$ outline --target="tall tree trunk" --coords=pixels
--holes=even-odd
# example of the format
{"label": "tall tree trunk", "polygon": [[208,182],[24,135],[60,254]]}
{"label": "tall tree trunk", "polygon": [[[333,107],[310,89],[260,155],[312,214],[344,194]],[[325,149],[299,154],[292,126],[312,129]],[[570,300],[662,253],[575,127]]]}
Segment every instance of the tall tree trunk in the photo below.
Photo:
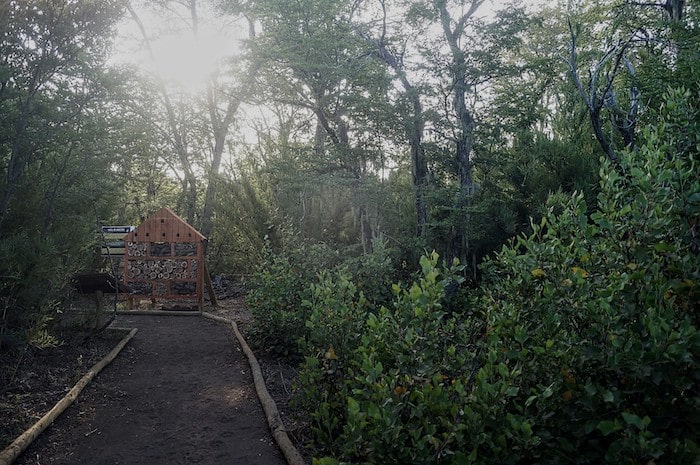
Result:
{"label": "tall tree trunk", "polygon": [[453,110],[456,118],[455,137],[455,159],[459,184],[455,200],[455,210],[458,214],[454,224],[451,237],[450,252],[453,258],[457,258],[463,263],[468,263],[469,243],[469,217],[467,211],[470,199],[474,192],[474,186],[472,174],[471,154],[473,149],[475,121],[467,105],[466,98],[469,86],[466,80],[466,66],[465,55],[461,48],[459,43],[469,19],[484,2],[484,0],[472,0],[469,9],[454,22],[449,12],[445,1],[436,1],[444,34],[450,49],[452,60],[451,64],[453,85],[453,96],[452,100]]}
{"label": "tall tree trunk", "polygon": [[213,231],[213,213],[216,201],[217,185],[217,180],[219,173],[227,135],[235,117],[236,112],[249,92],[261,67],[262,63],[258,61],[251,64],[243,82],[237,91],[233,93],[229,99],[227,107],[222,117],[219,112],[216,103],[213,82],[209,82],[207,88],[208,107],[214,140],[214,146],[211,165],[209,170],[203,210],[201,232],[205,237],[209,237]]}
{"label": "tall tree trunk", "polygon": [[[163,101],[166,110],[168,127],[170,131],[170,135],[179,163],[184,175],[184,179],[181,184],[182,188],[181,194],[182,202],[181,208],[183,208],[185,218],[188,223],[193,224],[195,220],[196,207],[197,201],[197,189],[198,181],[191,166],[187,146],[187,139],[184,131],[178,121],[173,103],[163,81],[159,78],[158,83],[158,89]],[[151,43],[141,19],[129,3],[127,3],[126,8],[139,30],[147,50],[151,59],[155,61],[155,56],[152,48]],[[192,0],[192,5],[196,4],[196,0]]]}
{"label": "tall tree trunk", "polygon": [[428,216],[425,194],[429,179],[428,168],[422,141],[425,128],[425,123],[420,95],[408,79],[402,64],[395,54],[387,48],[386,34],[387,26],[387,15],[385,1],[380,2],[383,11],[381,36],[376,42],[379,58],[392,69],[401,82],[407,97],[411,103],[411,115],[405,129],[410,148],[412,173],[416,214],[416,236],[424,239],[427,235]]}
{"label": "tall tree trunk", "polygon": [[410,148],[413,185],[417,220],[416,227],[416,233],[418,237],[426,238],[428,219],[425,193],[429,179],[429,175],[422,140],[425,128],[425,124],[420,96],[407,77],[398,59],[387,48],[384,37],[377,41],[378,55],[386,64],[392,68],[401,82],[407,97],[411,103],[411,114],[405,129]]}

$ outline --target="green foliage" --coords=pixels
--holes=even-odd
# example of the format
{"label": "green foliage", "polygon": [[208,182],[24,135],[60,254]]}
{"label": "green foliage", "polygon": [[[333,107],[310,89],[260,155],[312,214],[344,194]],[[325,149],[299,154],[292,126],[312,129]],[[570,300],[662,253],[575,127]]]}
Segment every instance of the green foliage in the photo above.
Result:
{"label": "green foliage", "polygon": [[61,249],[49,238],[43,238],[26,232],[10,238],[0,238],[0,305],[0,313],[2,317],[0,332],[0,349],[3,345],[18,349],[27,343],[40,347],[51,344],[53,340],[47,330],[49,324],[58,314],[58,304],[63,297],[72,275],[71,265],[63,264]]}
{"label": "green foliage", "polygon": [[305,359],[301,366],[298,406],[311,413],[311,423],[316,436],[316,441],[325,444],[332,444],[339,438],[337,434],[344,414],[345,407],[344,400],[347,396],[343,380],[347,377],[352,365],[353,355],[362,337],[364,324],[369,307],[368,302],[363,295],[343,272],[337,274],[321,273],[318,284],[311,285],[309,299],[303,303],[308,313],[306,328],[307,334],[301,342]]}
{"label": "green foliage", "polygon": [[122,147],[114,138],[119,126],[105,101],[115,83],[111,74],[104,69],[110,35],[122,9],[122,2],[109,0],[78,2],[64,1],[4,2],[0,8],[0,54],[4,57],[0,66],[0,311],[1,317],[0,344],[18,347],[28,344],[43,346],[53,343],[51,322],[58,314],[59,304],[71,294],[69,282],[74,273],[92,260],[95,242],[96,213],[108,211],[115,181],[110,169]]}
{"label": "green foliage", "polygon": [[286,243],[282,251],[274,251],[268,247],[265,256],[251,282],[251,287],[246,302],[256,320],[249,330],[253,343],[259,348],[269,353],[291,358],[300,357],[297,342],[305,333],[305,326],[308,310],[301,303],[309,297],[310,285],[314,281],[319,270],[330,268],[339,260],[337,254],[322,244],[310,244],[288,234],[285,238]]}
{"label": "green foliage", "polygon": [[217,207],[213,235],[209,237],[209,244],[207,252],[210,269],[212,273],[234,270],[238,273],[249,274],[256,271],[256,263],[268,257],[264,254],[266,237],[271,244],[276,242],[275,232],[271,225],[269,206],[261,196],[259,190],[251,182],[252,177],[245,173],[239,175],[239,179],[234,181],[217,180],[220,184],[218,197],[219,203]]}
{"label": "green foliage", "polygon": [[697,96],[685,91],[669,92],[658,123],[643,132],[645,142],[635,152],[623,155],[617,168],[603,160],[597,208],[590,215],[582,194],[558,197],[557,205],[537,223],[533,223],[531,236],[518,238],[483,267],[487,277],[484,289],[471,303],[477,310],[448,313],[443,304],[447,284],[458,275],[459,269],[437,269],[437,256],[423,257],[421,279],[409,286],[394,286],[394,304],[374,310],[346,277],[324,278],[310,302],[308,353],[301,372],[300,403],[311,410],[319,457],[314,463],[575,463],[696,464],[700,451],[696,438],[700,421],[698,393],[700,378],[698,316],[700,257],[696,228],[700,217],[700,182],[697,178],[698,143],[689,143],[684,121],[696,121]]}
{"label": "green foliage", "polygon": [[421,278],[411,286],[393,286],[394,298],[390,306],[373,311],[346,278],[341,276],[336,281],[325,279],[315,290],[316,299],[310,303],[314,310],[308,324],[315,343],[300,370],[300,402],[312,411],[313,425],[319,453],[332,453],[347,460],[375,463],[445,463],[452,456],[462,456],[459,447],[464,428],[456,401],[467,396],[466,386],[474,373],[475,351],[470,346],[480,333],[478,325],[462,321],[461,315],[449,314],[443,307],[444,288],[459,277],[460,268],[437,269],[437,253],[421,259]]}
{"label": "green foliage", "polygon": [[658,460],[668,463],[693,463],[699,451],[694,436],[700,423],[697,394],[700,338],[698,331],[698,277],[700,265],[693,229],[700,213],[700,205],[694,202],[700,190],[697,174],[698,153],[677,152],[672,143],[679,132],[671,130],[677,120],[667,111],[680,105],[689,112],[696,98],[685,92],[670,93],[662,122],[643,131],[645,142],[636,153],[623,156],[619,172],[605,162],[601,171],[601,188],[597,211],[588,219],[581,195],[573,197],[560,215],[551,214],[533,227],[534,234],[505,249],[484,268],[489,277],[484,298],[489,323],[488,352],[499,356],[494,360],[523,371],[513,385],[520,394],[512,399],[511,409],[530,425],[539,442],[530,444],[519,460],[533,460],[543,463],[560,463],[566,457],[574,463],[622,462],[641,463]]}
{"label": "green foliage", "polygon": [[301,347],[308,348],[311,341],[318,338],[308,321],[315,315],[315,302],[320,299],[319,286],[331,284],[330,276],[340,276],[352,281],[353,294],[362,294],[363,301],[380,302],[387,298],[386,291],[393,275],[393,266],[390,256],[390,250],[381,241],[375,241],[374,253],[359,256],[343,255],[324,244],[304,241],[297,235],[283,230],[280,249],[274,250],[268,246],[265,256],[251,282],[251,289],[247,297],[247,303],[256,319],[249,330],[253,343],[262,350],[293,359],[301,359],[303,352]]}

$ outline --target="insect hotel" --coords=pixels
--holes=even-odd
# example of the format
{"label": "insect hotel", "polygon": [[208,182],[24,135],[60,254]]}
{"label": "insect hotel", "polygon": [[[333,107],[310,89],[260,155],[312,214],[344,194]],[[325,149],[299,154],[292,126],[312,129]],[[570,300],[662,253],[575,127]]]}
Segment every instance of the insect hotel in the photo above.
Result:
{"label": "insect hotel", "polygon": [[168,208],[163,208],[145,220],[134,230],[124,236],[125,255],[124,264],[124,281],[130,290],[130,303],[136,297],[149,297],[154,301],[158,299],[196,300],[198,309],[202,309],[204,270],[204,243],[205,237]]}

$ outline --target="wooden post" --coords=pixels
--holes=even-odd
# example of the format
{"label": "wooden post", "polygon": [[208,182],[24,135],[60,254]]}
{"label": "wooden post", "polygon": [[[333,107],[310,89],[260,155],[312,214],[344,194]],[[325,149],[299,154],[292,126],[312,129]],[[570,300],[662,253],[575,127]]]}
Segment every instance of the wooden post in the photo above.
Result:
{"label": "wooden post", "polygon": [[205,260],[202,260],[204,269],[204,278],[208,294],[209,294],[210,300],[213,306],[217,307],[218,305],[212,284],[211,277],[208,270]]}
{"label": "wooden post", "polygon": [[94,323],[94,329],[97,330],[101,329],[104,323],[105,319],[103,308],[103,291],[98,289],[94,292],[93,296],[96,304]]}

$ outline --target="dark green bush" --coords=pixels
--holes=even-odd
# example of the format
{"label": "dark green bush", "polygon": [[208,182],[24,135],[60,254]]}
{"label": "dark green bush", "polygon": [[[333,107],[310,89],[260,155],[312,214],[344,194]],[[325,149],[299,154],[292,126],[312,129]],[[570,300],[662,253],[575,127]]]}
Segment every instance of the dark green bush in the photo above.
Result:
{"label": "dark green bush", "polygon": [[[497,354],[500,362],[523,370],[514,385],[518,390],[510,409],[528,423],[538,441],[523,451],[521,460],[554,463],[696,463],[698,456],[697,432],[700,421],[699,380],[700,335],[698,331],[698,277],[700,265],[694,229],[700,217],[700,182],[697,176],[697,138],[695,152],[675,151],[673,120],[667,112],[659,125],[644,130],[645,143],[634,153],[624,155],[618,167],[603,163],[597,212],[587,219],[581,196],[573,197],[560,216],[551,215],[534,228],[535,234],[505,249],[484,268],[488,275],[484,300],[489,326],[488,351]],[[665,110],[691,109],[690,95],[674,91],[670,96]]]}
{"label": "dark green bush", "polygon": [[266,261],[259,266],[259,271],[254,275],[246,301],[254,317],[254,323],[248,330],[251,340],[257,348],[271,354],[299,360],[300,354],[298,340],[304,336],[308,311],[301,303],[310,296],[310,286],[316,279],[319,270],[332,268],[338,260],[337,254],[322,244],[306,244],[300,241],[296,242],[292,239],[288,239],[289,244],[281,252],[266,251]]}
{"label": "dark green bush", "polygon": [[[335,297],[318,301],[332,323],[322,334],[348,333],[342,355],[321,350],[325,345],[320,339],[302,369],[301,397],[312,411],[319,455],[329,455],[315,463],[462,463],[686,464],[699,463],[698,428],[700,424],[700,335],[697,331],[700,263],[697,228],[700,223],[700,181],[698,177],[698,134],[680,122],[697,122],[698,97],[681,91],[670,93],[658,125],[647,128],[637,152],[622,155],[620,165],[602,162],[601,188],[595,213],[589,216],[582,195],[574,195],[532,227],[532,236],[516,240],[483,266],[485,281],[475,308],[447,314],[441,304],[451,272],[436,269],[437,257],[422,258],[422,279],[406,289],[396,285],[394,304],[375,311],[364,307],[348,282],[323,282],[320,294]],[[331,292],[339,286],[349,292]]]}
{"label": "dark green bush", "polygon": [[28,344],[40,348],[57,342],[51,334],[52,322],[59,317],[61,304],[71,293],[71,279],[80,263],[78,259],[70,262],[64,259],[69,254],[50,237],[24,231],[20,231],[14,235],[0,238],[0,349],[21,349]]}
{"label": "dark green bush", "polygon": [[[437,269],[438,256],[434,254],[421,260],[422,274],[418,282],[406,288],[393,286],[394,298],[390,305],[373,310],[346,278],[328,279],[315,288],[317,298],[312,302],[313,314],[309,321],[310,332],[318,337],[301,370],[300,395],[302,404],[311,410],[318,452],[340,455],[346,459],[376,463],[440,463],[460,455],[459,447],[464,428],[456,401],[469,395],[466,386],[474,381],[477,351],[474,344],[481,334],[479,323],[443,309],[445,286],[459,278],[459,268]],[[333,345],[325,345],[323,341],[334,341]]]}
{"label": "dark green bush", "polygon": [[252,326],[248,331],[257,348],[273,354],[299,360],[303,358],[299,343],[310,334],[307,321],[313,309],[307,303],[313,301],[314,285],[322,281],[328,282],[328,269],[334,274],[348,277],[368,301],[381,302],[389,296],[393,268],[390,257],[390,252],[382,243],[375,243],[375,252],[359,256],[345,256],[323,244],[305,242],[293,234],[286,234],[283,250],[266,252],[266,261],[261,264],[251,283],[251,288],[246,301],[255,318]]}

